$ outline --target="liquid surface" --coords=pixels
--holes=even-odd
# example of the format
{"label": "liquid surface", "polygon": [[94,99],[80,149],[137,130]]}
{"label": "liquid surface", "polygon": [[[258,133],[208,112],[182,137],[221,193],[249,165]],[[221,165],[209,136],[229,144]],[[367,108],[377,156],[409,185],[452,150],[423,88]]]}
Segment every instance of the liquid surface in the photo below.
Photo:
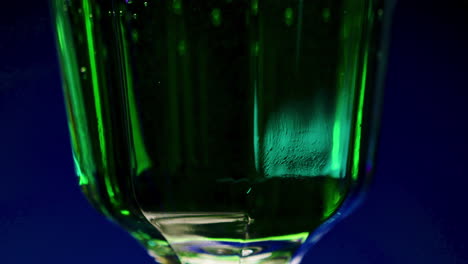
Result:
{"label": "liquid surface", "polygon": [[363,160],[368,159],[367,146],[373,136],[369,129],[371,92],[374,88],[379,20],[383,12],[374,0],[325,0],[321,1],[279,0],[144,1],[140,0],[117,1],[91,0],[72,1],[54,0],[57,37],[64,79],[64,87],[76,167],[82,189],[92,204],[131,233],[162,263],[286,263],[311,233],[338,210],[352,188],[365,177]]}

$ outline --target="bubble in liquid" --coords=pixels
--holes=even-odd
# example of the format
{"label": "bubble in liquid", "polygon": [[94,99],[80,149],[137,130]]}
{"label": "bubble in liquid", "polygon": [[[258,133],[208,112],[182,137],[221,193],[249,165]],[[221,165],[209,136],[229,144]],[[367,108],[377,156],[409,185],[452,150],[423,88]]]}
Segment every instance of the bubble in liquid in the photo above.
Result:
{"label": "bubble in liquid", "polygon": [[222,17],[221,14],[221,12],[219,8],[214,8],[211,13],[211,17],[213,25],[216,26],[220,26]]}
{"label": "bubble in liquid", "polygon": [[131,36],[132,36],[132,40],[135,42],[137,42],[139,37],[138,32],[139,31],[133,30]]}
{"label": "bubble in liquid", "polygon": [[380,20],[382,17],[384,12],[383,9],[378,9],[377,13]]}
{"label": "bubble in liquid", "polygon": [[83,67],[80,68],[80,72],[83,73],[85,73],[87,70],[87,68],[83,66]]}
{"label": "bubble in liquid", "polygon": [[186,50],[186,45],[184,40],[183,40],[181,41],[180,41],[178,45],[178,49],[179,55],[183,56],[184,54],[185,56]]}
{"label": "bubble in liquid", "polygon": [[294,13],[292,9],[293,8],[286,8],[285,11],[284,17],[286,25],[291,26],[293,22],[294,17]]}
{"label": "bubble in liquid", "polygon": [[255,15],[258,13],[258,0],[253,0],[251,6],[252,14]]}
{"label": "bubble in liquid", "polygon": [[135,12],[133,15],[133,19],[137,19],[137,14]]}
{"label": "bubble in liquid", "polygon": [[173,12],[178,15],[182,13],[182,5],[181,0],[173,0],[172,9],[173,7]]}
{"label": "bubble in liquid", "polygon": [[329,8],[324,8],[322,12],[322,15],[324,22],[328,22],[330,21],[331,13]]}
{"label": "bubble in liquid", "polygon": [[259,52],[259,47],[260,49],[258,41],[257,41],[253,43],[252,47],[252,51],[254,56],[258,56]]}
{"label": "bubble in liquid", "polygon": [[145,1],[144,4],[145,8],[146,7],[148,6],[148,2]]}

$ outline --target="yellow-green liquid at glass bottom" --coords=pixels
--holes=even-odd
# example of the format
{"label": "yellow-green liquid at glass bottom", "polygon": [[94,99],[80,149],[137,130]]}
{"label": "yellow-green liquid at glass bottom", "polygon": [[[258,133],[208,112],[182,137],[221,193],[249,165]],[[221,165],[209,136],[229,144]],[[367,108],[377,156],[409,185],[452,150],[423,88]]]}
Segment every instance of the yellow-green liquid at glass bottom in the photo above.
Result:
{"label": "yellow-green liquid at glass bottom", "polygon": [[205,263],[210,260],[219,263],[272,263],[289,260],[307,238],[310,232],[314,230],[339,208],[345,194],[344,183],[339,180],[328,177],[300,177],[288,175],[284,177],[277,177],[255,182],[244,180],[222,179],[212,182],[200,180],[196,181],[187,181],[183,184],[177,184],[170,187],[159,181],[160,189],[141,185],[142,189],[148,188],[148,190],[137,190],[139,200],[145,216],[164,236],[180,257],[190,264]]}

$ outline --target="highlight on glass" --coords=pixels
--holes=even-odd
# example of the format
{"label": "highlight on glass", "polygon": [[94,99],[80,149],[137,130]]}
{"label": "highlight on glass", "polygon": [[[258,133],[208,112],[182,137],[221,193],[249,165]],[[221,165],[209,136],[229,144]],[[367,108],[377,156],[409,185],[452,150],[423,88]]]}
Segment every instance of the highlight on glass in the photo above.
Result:
{"label": "highlight on glass", "polygon": [[108,218],[129,232],[160,263],[208,264],[249,263],[277,264],[300,263],[305,252],[328,230],[356,206],[365,192],[372,172],[377,141],[390,20],[394,2],[389,0],[191,0],[50,0],[52,8],[74,159],[78,183],[91,204]]}

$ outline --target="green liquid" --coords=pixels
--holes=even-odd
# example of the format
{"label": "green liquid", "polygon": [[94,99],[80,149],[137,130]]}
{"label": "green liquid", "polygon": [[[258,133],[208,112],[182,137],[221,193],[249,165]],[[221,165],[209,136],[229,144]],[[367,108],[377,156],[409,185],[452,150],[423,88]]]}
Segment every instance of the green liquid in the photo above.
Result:
{"label": "green liquid", "polygon": [[[372,151],[368,151],[374,137],[371,100],[375,85],[380,23],[383,12],[376,0],[330,0],[324,1],[280,0],[142,1],[54,0],[56,27],[74,155],[81,187],[88,198],[98,209],[130,232],[164,263],[178,263],[166,239],[184,263],[196,263],[211,260],[223,263],[258,263],[262,260],[286,262],[312,231],[336,212],[354,186],[365,178],[364,161],[372,159]],[[262,253],[271,241],[283,241],[288,245],[271,254]],[[193,251],[191,245],[202,251]]]}

